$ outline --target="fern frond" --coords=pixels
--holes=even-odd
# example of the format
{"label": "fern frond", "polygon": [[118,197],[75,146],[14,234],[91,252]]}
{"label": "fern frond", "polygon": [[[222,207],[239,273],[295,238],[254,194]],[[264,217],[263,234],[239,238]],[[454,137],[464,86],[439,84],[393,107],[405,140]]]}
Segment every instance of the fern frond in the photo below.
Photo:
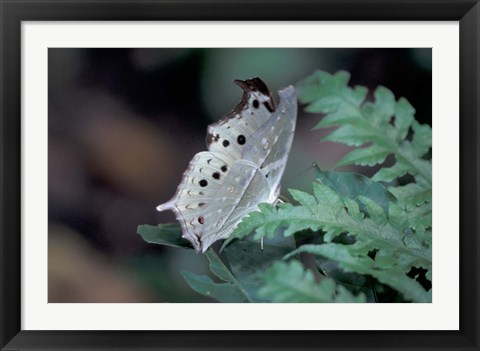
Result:
{"label": "fern frond", "polygon": [[213,298],[221,302],[254,302],[242,284],[223,263],[214,251],[210,248],[206,253],[208,259],[211,272],[221,280],[224,282],[220,283],[216,283],[209,276],[200,275],[187,271],[182,271],[183,276],[192,289],[201,294],[208,297]]}
{"label": "fern frond", "polygon": [[[405,285],[406,274],[414,267],[423,267],[430,271],[432,266],[430,233],[425,231],[425,226],[412,224],[411,218],[401,205],[389,201],[387,213],[379,203],[366,196],[360,195],[354,199],[342,196],[338,191],[316,181],[313,185],[313,195],[297,190],[289,190],[292,196],[300,205],[283,204],[277,208],[270,205],[262,205],[260,212],[254,212],[242,221],[233,235],[238,238],[255,232],[255,238],[275,236],[280,231],[285,237],[306,229],[325,232],[324,241],[328,243],[342,233],[347,233],[356,239],[353,245],[328,244],[324,248],[307,252],[326,254],[328,258],[339,262],[343,268],[363,274],[370,274],[386,284],[404,293],[406,297],[416,301],[425,301],[428,297],[426,291],[422,298],[418,293],[406,293],[403,289],[411,290],[413,285],[423,289],[418,283],[413,281]],[[301,246],[295,253],[307,250],[308,246]],[[360,266],[348,265],[344,262],[357,262]],[[342,252],[342,256],[330,254],[334,248],[336,253]],[[370,258],[371,252],[376,252],[375,259]],[[398,274],[402,274],[402,279],[398,278]]]}
{"label": "fern frond", "polygon": [[355,296],[348,291],[345,287],[335,284],[334,280],[328,278],[322,279],[319,283],[315,282],[314,276],[311,272],[304,269],[300,262],[296,261],[292,261],[288,263],[277,262],[269,269],[262,274],[263,285],[259,291],[260,295],[274,302],[321,303],[331,303],[335,302],[344,303],[366,302],[365,295],[361,294]]}
{"label": "fern frond", "polygon": [[[395,155],[396,163],[391,167],[382,169],[374,175],[373,179],[380,181],[391,181],[408,173],[421,179],[425,184],[425,188],[431,187],[431,162],[421,158],[431,149],[431,128],[427,125],[420,125],[414,118],[415,110],[407,100],[402,98],[396,101],[392,92],[387,88],[380,86],[374,91],[374,102],[365,101],[367,89],[363,87],[356,87],[352,88],[348,87],[349,72],[340,71],[333,75],[326,72],[318,71],[297,84],[297,93],[301,102],[307,104],[305,110],[309,112],[326,114],[314,128],[323,128],[335,126],[340,127],[323,140],[342,143],[352,146],[364,146],[353,150],[337,163],[336,167],[352,164],[366,166],[371,166],[382,163],[388,155]],[[410,141],[408,137],[409,131],[413,133]]]}
{"label": "fern frond", "polygon": [[[377,253],[374,259],[362,253],[366,251],[362,244],[358,242],[352,245],[346,245],[331,243],[320,245],[304,245],[287,256],[287,258],[301,252],[306,252],[321,256],[338,262],[340,266],[347,271],[371,275],[379,281],[390,286],[403,294],[406,299],[416,302],[432,302],[432,291],[427,291],[415,280],[407,276],[408,271],[402,263],[403,256],[396,257],[394,253],[387,250],[380,249]],[[419,262],[416,263],[423,267]]]}

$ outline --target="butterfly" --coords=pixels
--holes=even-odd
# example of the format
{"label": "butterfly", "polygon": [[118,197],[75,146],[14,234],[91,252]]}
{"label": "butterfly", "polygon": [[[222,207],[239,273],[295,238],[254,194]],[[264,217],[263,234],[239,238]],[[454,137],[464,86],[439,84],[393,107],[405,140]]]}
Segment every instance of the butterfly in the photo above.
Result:
{"label": "butterfly", "polygon": [[279,91],[280,102],[278,106],[270,90],[260,78],[253,78],[244,81],[238,80],[233,81],[244,90],[241,102],[236,107],[217,122],[208,126],[206,140],[208,151],[198,152],[191,161],[173,198],[157,207],[158,211],[173,210],[182,228],[182,237],[190,241],[196,252],[205,252],[215,241],[227,238],[246,214],[258,209],[259,203],[273,203],[277,200],[280,190],[280,183],[291,147],[296,124],[297,104],[295,89],[291,86]]}

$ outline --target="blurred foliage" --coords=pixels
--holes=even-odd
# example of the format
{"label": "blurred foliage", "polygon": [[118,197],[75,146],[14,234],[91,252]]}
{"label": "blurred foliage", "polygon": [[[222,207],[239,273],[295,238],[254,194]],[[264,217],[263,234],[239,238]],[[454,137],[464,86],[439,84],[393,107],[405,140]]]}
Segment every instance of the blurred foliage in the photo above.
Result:
{"label": "blurred foliage", "polygon": [[[267,82],[272,91],[277,91],[280,87],[284,87],[317,67],[326,65],[331,59],[329,55],[312,55],[312,50],[306,49],[270,48],[266,49],[240,48],[233,48],[228,50],[222,49],[211,49],[214,51],[205,57],[205,68],[202,75],[202,94],[208,114],[215,120],[220,116],[231,110],[238,98],[238,89],[232,89],[231,82],[239,77],[254,77],[259,76]],[[222,99],[217,98],[219,90],[225,92]],[[289,67],[289,69],[279,69],[279,67]]]}

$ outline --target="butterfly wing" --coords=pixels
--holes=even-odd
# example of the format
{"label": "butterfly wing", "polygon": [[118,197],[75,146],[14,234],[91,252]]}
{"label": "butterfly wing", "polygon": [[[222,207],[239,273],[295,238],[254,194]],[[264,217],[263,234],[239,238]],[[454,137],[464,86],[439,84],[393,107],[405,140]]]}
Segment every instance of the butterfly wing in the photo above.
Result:
{"label": "butterfly wing", "polygon": [[182,227],[182,237],[190,241],[198,252],[201,248],[201,241],[204,231],[204,223],[209,221],[207,209],[215,197],[221,187],[224,180],[232,167],[232,160],[226,156],[219,153],[206,152],[197,153],[191,161],[188,168],[184,173],[182,180],[173,198],[167,202],[156,207],[158,211],[173,210],[177,219],[180,223]]}
{"label": "butterfly wing", "polygon": [[209,221],[205,226],[205,233],[202,239],[202,251],[204,251],[214,242],[228,237],[231,232],[245,215],[258,209],[258,204],[263,202],[272,203],[277,199],[279,191],[279,184],[284,171],[291,146],[296,123],[297,109],[295,89],[291,86],[279,91],[280,104],[275,112],[271,116],[257,131],[252,134],[243,151],[242,159],[234,163],[231,170],[223,182],[222,186],[209,206],[208,211],[215,214],[215,221]]}
{"label": "butterfly wing", "polygon": [[258,78],[254,78],[244,81],[237,80],[234,82],[243,89],[243,96],[241,102],[236,106],[234,110],[227,114],[216,123],[209,125],[207,133],[207,146],[209,151],[216,152],[227,155],[233,159],[237,160],[241,158],[242,151],[247,144],[250,136],[256,132],[270,117],[272,112],[277,108],[271,92],[262,80]]}
{"label": "butterfly wing", "polygon": [[239,160],[234,163],[231,170],[225,178],[221,187],[207,209],[209,213],[213,214],[212,218],[205,222],[204,235],[201,240],[202,242],[202,252],[205,252],[212,243],[218,240],[227,238],[232,231],[244,216],[250,212],[258,209],[258,204],[264,202],[273,202],[277,196],[271,198],[270,185],[256,164],[246,160]]}
{"label": "butterfly wing", "polygon": [[186,171],[174,197],[169,201],[157,207],[157,211],[173,210],[182,227],[182,236],[191,242],[196,251],[205,252],[212,243],[220,239],[226,238],[245,214],[256,209],[260,202],[272,202],[268,198],[269,191],[264,191],[269,185],[265,178],[254,163],[244,160],[240,160],[231,164],[229,159],[223,155],[209,152],[202,152],[195,155]]}
{"label": "butterfly wing", "polygon": [[244,160],[248,160],[257,164],[267,179],[271,190],[278,193],[278,187],[285,168],[292,143],[295,129],[297,112],[297,102],[295,89],[291,86],[279,91],[280,103],[277,109],[258,131],[253,134],[250,139],[250,143],[245,147],[242,157]]}

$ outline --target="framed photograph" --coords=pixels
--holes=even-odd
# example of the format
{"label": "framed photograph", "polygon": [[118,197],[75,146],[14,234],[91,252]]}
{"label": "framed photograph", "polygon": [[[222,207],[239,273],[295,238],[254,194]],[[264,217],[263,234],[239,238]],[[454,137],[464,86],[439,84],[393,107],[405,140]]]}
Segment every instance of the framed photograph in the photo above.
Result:
{"label": "framed photograph", "polygon": [[478,126],[480,6],[477,1],[300,2],[116,1],[39,1],[29,2],[2,1],[1,94],[2,186],[0,343],[2,350],[43,349],[403,349],[479,349],[478,319]]}

